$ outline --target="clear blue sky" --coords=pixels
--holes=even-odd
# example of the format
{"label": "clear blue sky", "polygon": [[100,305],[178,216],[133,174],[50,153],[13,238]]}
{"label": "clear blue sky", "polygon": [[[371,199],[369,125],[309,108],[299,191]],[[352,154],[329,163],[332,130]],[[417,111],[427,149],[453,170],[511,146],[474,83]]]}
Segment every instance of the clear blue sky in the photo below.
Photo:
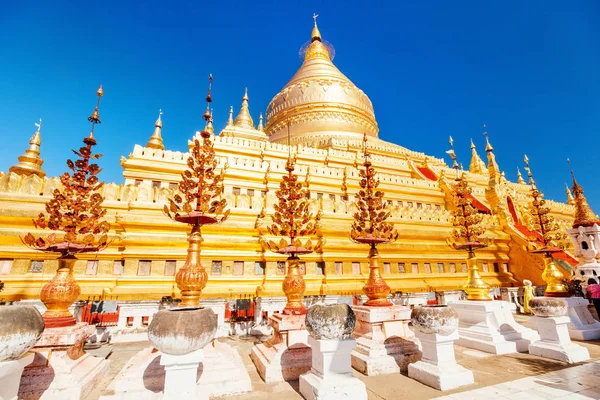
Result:
{"label": "clear blue sky", "polygon": [[319,25],[324,38],[334,44],[337,52],[335,64],[367,94],[374,104],[382,138],[437,157],[444,157],[449,134],[453,136],[460,161],[467,166],[470,158],[469,137],[473,139],[484,157],[482,124],[486,122],[500,167],[510,180],[516,180],[516,167],[522,167],[523,153],[527,153],[541,190],[550,198],[565,201],[564,183],[571,182],[566,161],[569,156],[594,210],[600,213],[600,186],[596,184],[598,178],[600,105],[600,4],[596,1],[427,1],[351,2],[347,1],[303,2],[110,1],[104,2],[59,2],[6,0],[0,6],[0,135],[5,154],[0,159],[0,171],[7,171],[25,149],[39,117],[45,119],[42,127],[44,168],[49,175],[59,175],[66,169],[64,162],[90,128],[86,119],[93,109],[96,89],[101,82],[106,90],[99,110],[103,123],[97,128],[103,180],[123,182],[119,157],[129,155],[135,143],[145,144],[153,129],[158,109],[163,108],[165,146],[174,150],[185,150],[188,137],[201,128],[207,74],[214,73],[215,126],[218,131],[225,125],[230,104],[238,111],[244,87],[248,86],[254,120],[301,64],[297,50],[310,36],[313,12],[320,14]]}

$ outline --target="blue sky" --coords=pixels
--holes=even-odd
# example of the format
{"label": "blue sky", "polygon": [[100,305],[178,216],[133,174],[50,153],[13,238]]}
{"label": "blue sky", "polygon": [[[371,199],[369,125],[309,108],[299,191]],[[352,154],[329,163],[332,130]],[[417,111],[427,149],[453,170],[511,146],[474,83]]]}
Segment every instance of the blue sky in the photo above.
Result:
{"label": "blue sky", "polygon": [[281,89],[301,64],[297,51],[310,36],[313,11],[319,14],[320,33],[336,47],[336,65],[372,98],[382,138],[437,157],[444,157],[449,134],[453,136],[460,161],[467,166],[470,159],[469,138],[473,139],[484,157],[482,126],[485,122],[500,166],[510,180],[516,180],[516,167],[522,167],[523,153],[527,153],[539,187],[550,198],[565,201],[564,183],[571,182],[566,157],[572,158],[573,166],[593,208],[600,212],[600,186],[596,184],[599,146],[600,66],[600,4],[596,1],[515,1],[493,2],[471,1],[413,1],[239,2],[165,1],[45,2],[7,0],[0,5],[0,130],[5,157],[0,158],[0,171],[7,171],[26,147],[38,118],[45,119],[42,128],[44,168],[49,175],[59,175],[66,169],[64,162],[90,128],[87,119],[95,104],[95,91],[101,82],[106,92],[99,111],[103,122],[97,129],[98,149],[103,155],[101,180],[123,182],[119,158],[128,155],[136,143],[144,145],[151,134],[159,107],[163,109],[163,135],[167,149],[185,150],[188,137],[201,128],[207,75],[213,72],[215,126],[218,131],[225,125],[230,104],[238,111],[245,86],[249,88],[250,106],[255,122],[272,97]]}

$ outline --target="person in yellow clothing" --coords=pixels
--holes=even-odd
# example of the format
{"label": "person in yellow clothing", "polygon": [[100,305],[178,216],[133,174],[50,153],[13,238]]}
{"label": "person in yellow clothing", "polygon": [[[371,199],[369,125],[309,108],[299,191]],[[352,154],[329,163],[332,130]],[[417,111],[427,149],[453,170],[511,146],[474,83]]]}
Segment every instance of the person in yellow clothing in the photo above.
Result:
{"label": "person in yellow clothing", "polygon": [[530,314],[531,312],[529,308],[529,302],[534,296],[534,287],[532,286],[532,282],[529,280],[525,280],[523,281],[524,287],[523,285],[524,294],[523,309],[525,314]]}

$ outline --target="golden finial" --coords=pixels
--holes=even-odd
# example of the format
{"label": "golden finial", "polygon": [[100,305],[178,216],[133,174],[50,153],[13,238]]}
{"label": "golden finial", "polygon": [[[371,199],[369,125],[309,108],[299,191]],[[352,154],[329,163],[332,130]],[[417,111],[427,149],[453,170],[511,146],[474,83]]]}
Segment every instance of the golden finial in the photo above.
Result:
{"label": "golden finial", "polygon": [[249,109],[249,105],[248,90],[249,89],[245,88],[245,93],[242,100],[242,105],[240,111],[236,117],[233,125],[240,127],[250,129],[254,129],[253,121]]}
{"label": "golden finial", "polygon": [[572,194],[571,191],[566,183],[565,182],[567,198],[567,203],[570,205],[574,205],[574,199]]}
{"label": "golden finial", "polygon": [[163,141],[161,134],[162,124],[161,116],[163,113],[160,108],[158,117],[155,123],[155,129],[149,140],[146,145],[147,148],[150,148],[164,150],[164,146]]}
{"label": "golden finial", "polygon": [[484,124],[483,127],[484,130],[483,135],[485,136],[486,140],[486,152],[490,152],[494,150],[492,146],[489,141],[489,136],[486,129],[486,124]]}
{"label": "golden finial", "polygon": [[207,121],[206,125],[205,130],[206,131],[211,134],[214,134],[213,120],[212,113],[213,115],[213,110],[211,107],[210,112],[210,117]]}
{"label": "golden finial", "polygon": [[40,132],[42,123],[42,119],[40,117],[39,123],[34,123],[37,129],[30,139],[28,148],[23,155],[18,157],[19,162],[9,168],[9,171],[21,175],[36,175],[42,178],[47,174],[41,168],[43,161],[40,155],[41,136]]}
{"label": "golden finial", "polygon": [[457,157],[454,150],[453,140],[452,136],[449,136],[449,141],[451,148],[450,150],[446,151],[446,153],[450,156],[453,161],[452,169],[453,168],[459,170],[459,165],[457,161]]}
{"label": "golden finial", "polygon": [[525,180],[524,180],[520,170],[521,169],[517,168],[517,173],[518,183],[521,184],[526,184]]}
{"label": "golden finial", "polygon": [[529,165],[529,160],[526,154],[524,155],[525,169],[529,178],[529,182],[527,182],[531,185],[535,185],[535,180],[534,182],[533,175],[531,169]]}
{"label": "golden finial", "polygon": [[205,112],[202,117],[206,121],[205,128],[201,133],[201,135],[204,139],[210,137],[210,132],[206,129],[209,128],[209,123],[212,119],[212,113],[211,115],[210,105],[212,101],[212,96],[211,94],[213,77],[211,72],[209,75],[209,83],[207,92],[206,103],[206,108]]}
{"label": "golden finial", "polygon": [[[582,187],[576,180],[573,170],[570,170],[573,182],[572,192],[574,196],[575,214],[573,229],[582,226],[592,226],[595,224],[600,225],[599,217],[593,212],[588,204]],[[568,159],[569,167],[570,165],[570,160]]]}
{"label": "golden finial", "polygon": [[88,121],[92,123],[92,127],[91,131],[90,136],[93,137],[94,125],[96,124],[100,124],[101,122],[98,111],[99,111],[99,105],[100,99],[104,94],[102,85],[100,85],[100,86],[96,93],[97,97],[97,102],[94,110],[92,114],[88,117]]}
{"label": "golden finial", "polygon": [[322,40],[320,32],[317,25],[317,20],[318,14],[314,13],[313,16],[314,22],[314,26],[312,32],[312,37],[311,35],[312,41],[318,40],[320,41]]}
{"label": "golden finial", "polygon": [[263,122],[263,117],[262,113],[260,113],[259,118],[259,124],[257,130],[262,132],[264,131]]}
{"label": "golden finial", "polygon": [[471,173],[482,174],[483,174],[486,168],[486,166],[482,159],[480,157],[476,150],[476,146],[474,144],[472,138],[471,141],[471,146],[472,154],[471,161],[469,166],[469,170]]}

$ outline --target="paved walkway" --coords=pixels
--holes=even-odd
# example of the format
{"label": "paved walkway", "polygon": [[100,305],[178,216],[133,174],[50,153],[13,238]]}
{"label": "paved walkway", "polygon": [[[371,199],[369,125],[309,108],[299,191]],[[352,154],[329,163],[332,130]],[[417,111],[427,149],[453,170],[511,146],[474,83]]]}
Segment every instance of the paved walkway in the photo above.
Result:
{"label": "paved walkway", "polygon": [[[354,371],[354,375],[366,383],[369,400],[397,400],[401,399],[420,400],[440,399],[445,400],[461,400],[474,399],[481,400],[510,399],[525,400],[548,399],[600,399],[600,341],[578,342],[590,351],[591,361],[572,365],[531,355],[526,353],[516,353],[499,356],[455,346],[455,351],[457,362],[474,373],[475,384],[446,392],[441,392],[412,379],[403,374],[396,374],[376,376],[366,376]],[[230,400],[300,400],[298,381],[284,382],[277,384],[266,384],[260,378],[249,356],[251,347],[267,338],[245,337],[231,337],[218,339],[233,346],[240,354],[251,379],[253,391],[243,395],[226,397]],[[150,345],[149,341],[136,343],[120,343],[106,346],[89,352],[104,357],[110,352],[110,370],[86,400],[97,399],[103,392],[129,358]],[[529,325],[528,317],[518,316],[519,322]]]}
{"label": "paved walkway", "polygon": [[539,400],[550,399],[573,400],[600,399],[600,361],[583,364],[544,374],[510,381],[495,385],[435,398],[439,400],[479,400],[484,399]]}

